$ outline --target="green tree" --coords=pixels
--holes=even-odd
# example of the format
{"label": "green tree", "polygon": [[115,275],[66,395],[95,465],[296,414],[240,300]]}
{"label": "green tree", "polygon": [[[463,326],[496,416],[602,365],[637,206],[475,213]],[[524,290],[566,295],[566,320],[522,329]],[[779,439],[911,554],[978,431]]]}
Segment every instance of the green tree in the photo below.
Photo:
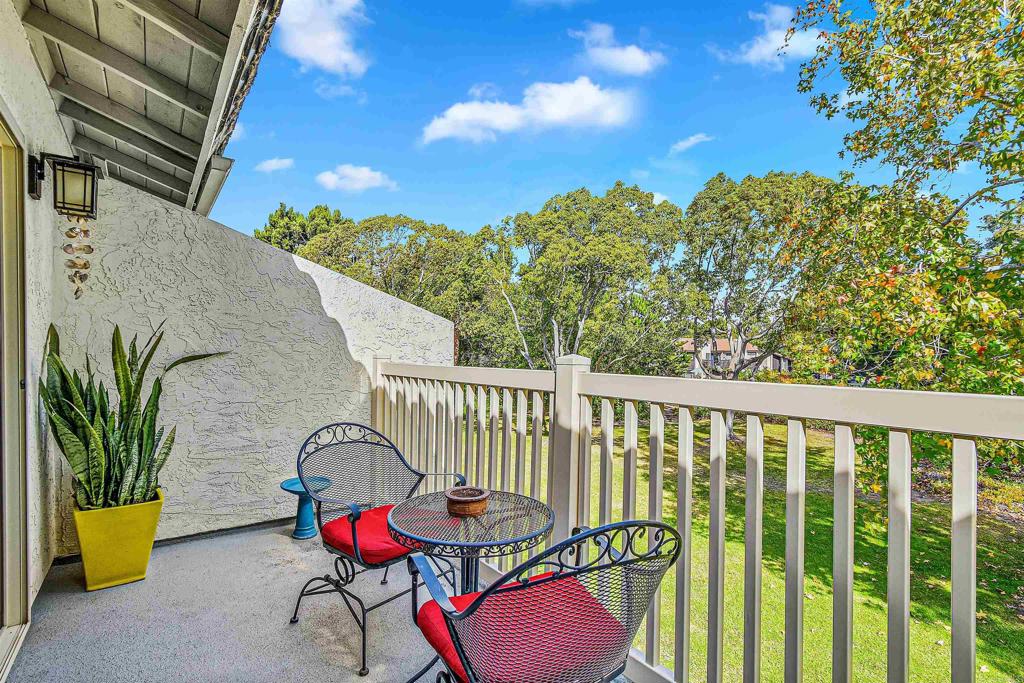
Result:
{"label": "green tree", "polygon": [[266,226],[253,232],[255,237],[278,248],[295,253],[314,236],[341,228],[354,226],[354,220],[342,216],[339,210],[332,210],[325,205],[316,205],[305,215],[282,202],[276,210],[269,215]]}
{"label": "green tree", "polygon": [[907,389],[933,389],[986,393],[1008,393],[1007,381],[1020,384],[1021,357],[1005,345],[1016,340],[1020,318],[1008,309],[999,291],[1004,285],[989,269],[982,244],[968,236],[966,219],[943,222],[955,203],[946,197],[905,197],[851,184],[836,192],[840,208],[822,241],[829,244],[836,255],[830,266],[835,276],[825,286],[804,292],[799,318],[816,333],[814,347],[803,349],[804,371],[832,376],[840,381]]}
{"label": "green tree", "polygon": [[[851,157],[854,166],[880,161],[896,173],[892,185],[860,188],[847,176],[835,209],[837,242],[845,276],[807,302],[807,311],[824,321],[822,334],[801,335],[806,361],[826,377],[887,387],[1014,394],[1024,391],[1021,271],[1024,246],[1020,184],[1024,182],[1024,138],[1019,127],[1024,108],[1024,13],[1019,2],[996,0],[871,0],[867,5],[844,0],[811,0],[798,10],[792,31],[820,30],[818,53],[803,66],[799,90],[811,94],[811,104],[828,118],[843,113],[855,129],[845,137],[841,156]],[[1020,445],[982,443],[979,455],[991,471],[1020,470]],[[946,198],[934,191],[950,174],[967,167],[980,169],[982,179],[960,197]],[[880,482],[884,477],[885,449],[870,429],[863,432],[868,469]],[[931,459],[949,457],[932,435],[915,435],[915,452]],[[967,238],[966,210],[973,205],[986,214],[980,220],[984,243]]]}
{"label": "green tree", "polygon": [[[695,359],[706,375],[715,378],[733,380],[752,375],[766,358],[780,351],[793,321],[793,305],[804,291],[817,286],[825,271],[819,265],[824,261],[816,239],[822,199],[832,182],[808,173],[801,174],[771,173],[761,177],[748,176],[738,183],[721,173],[711,178],[687,208],[682,235],[683,253],[675,269],[676,290],[689,296],[689,303],[679,311],[680,329],[693,339]],[[729,353],[718,353],[717,339],[728,339]],[[710,363],[700,351],[710,346],[712,357]]]}
{"label": "green tree", "polygon": [[649,341],[656,326],[650,325],[653,279],[666,269],[678,240],[682,217],[680,209],[669,202],[655,203],[652,194],[619,182],[600,197],[582,189],[550,198],[537,213],[522,212],[506,219],[492,237],[496,252],[510,254],[514,259],[503,261],[508,270],[491,269],[494,287],[506,306],[517,340],[521,362],[530,368],[553,367],[555,359],[564,354],[587,353],[597,369],[617,369]]}
{"label": "green tree", "polygon": [[[962,216],[946,222],[956,203],[949,197],[910,195],[847,183],[836,187],[828,224],[819,237],[821,248],[832,253],[830,278],[823,286],[804,290],[793,319],[799,324],[787,345],[800,360],[797,377],[808,382],[822,377],[834,383],[888,388],[976,393],[1017,394],[1024,389],[1024,328],[1020,308],[1018,271],[999,272],[991,252],[967,234],[967,222]],[[877,488],[885,478],[886,448],[884,430],[861,429],[864,483]],[[981,443],[980,460],[993,473],[1020,470],[1019,448],[997,443]],[[949,461],[949,447],[940,435],[914,434],[915,457],[940,465]]]}
{"label": "green tree", "polygon": [[[1019,191],[1010,196],[1000,193],[1024,181],[1024,138],[1020,129],[1024,105],[1024,11],[1018,1],[992,0],[872,0],[866,5],[848,0],[811,0],[798,10],[792,30],[820,30],[817,54],[803,66],[799,90],[812,94],[812,106],[830,118],[842,112],[856,127],[844,140],[844,154],[850,154],[856,166],[875,159],[896,170],[895,191],[902,193],[934,188],[937,181],[967,164],[975,164],[984,173],[984,181],[938,220],[947,223],[973,202],[1001,202],[1009,209],[1019,200]],[[830,76],[837,70],[842,82]]]}

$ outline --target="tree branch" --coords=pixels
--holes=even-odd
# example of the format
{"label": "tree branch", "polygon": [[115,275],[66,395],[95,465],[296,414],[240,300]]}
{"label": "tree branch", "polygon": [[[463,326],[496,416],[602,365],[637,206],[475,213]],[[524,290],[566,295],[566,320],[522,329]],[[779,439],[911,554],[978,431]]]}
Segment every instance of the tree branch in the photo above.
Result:
{"label": "tree branch", "polygon": [[941,229],[945,227],[962,211],[971,203],[986,193],[994,189],[1020,183],[1024,183],[1024,178],[1014,178],[998,182],[992,184],[975,192],[960,203],[943,221],[939,226]]}
{"label": "tree branch", "polygon": [[512,315],[514,326],[520,339],[522,347],[521,352],[530,369],[535,369],[526,339],[522,329],[519,317],[516,309],[510,298],[506,292],[502,283],[495,278],[493,278],[499,289]]}

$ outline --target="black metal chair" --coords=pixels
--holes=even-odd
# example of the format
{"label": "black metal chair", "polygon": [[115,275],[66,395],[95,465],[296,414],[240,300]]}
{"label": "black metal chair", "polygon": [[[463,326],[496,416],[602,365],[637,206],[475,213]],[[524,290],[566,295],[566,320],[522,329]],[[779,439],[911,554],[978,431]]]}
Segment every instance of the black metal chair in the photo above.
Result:
{"label": "black metal chair", "polygon": [[625,670],[631,644],[664,575],[680,554],[681,538],[673,527],[654,521],[626,521],[579,533],[510,571],[481,592],[448,597],[426,557],[419,553],[409,557],[410,571],[421,576],[433,599],[419,609],[417,624],[446,666],[437,674],[436,683],[521,683],[532,680],[547,683],[594,683],[611,681]]}
{"label": "black metal chair", "polygon": [[[299,607],[303,597],[333,593],[340,594],[361,631],[362,639],[360,677],[368,674],[366,659],[367,617],[370,612],[412,591],[412,587],[369,607],[347,588],[358,575],[370,570],[385,569],[381,585],[387,584],[387,572],[391,566],[407,558],[412,550],[392,540],[387,528],[387,515],[395,504],[412,496],[427,476],[450,477],[458,484],[465,484],[463,475],[452,473],[425,473],[414,468],[390,440],[370,427],[355,423],[336,423],[322,427],[305,440],[299,452],[297,466],[299,480],[314,502],[317,524],[325,549],[335,556],[334,567],[336,578],[327,574],[310,579],[299,593],[291,623],[297,623]],[[448,568],[440,572],[454,584],[455,569],[448,562]],[[412,581],[414,587],[418,579],[414,575]],[[434,559],[434,569],[441,569]]]}

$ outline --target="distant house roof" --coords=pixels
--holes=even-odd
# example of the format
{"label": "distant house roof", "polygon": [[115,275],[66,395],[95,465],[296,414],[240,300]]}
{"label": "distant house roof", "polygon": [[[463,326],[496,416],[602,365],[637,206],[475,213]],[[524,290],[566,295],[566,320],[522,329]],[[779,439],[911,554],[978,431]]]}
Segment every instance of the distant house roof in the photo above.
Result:
{"label": "distant house roof", "polygon": [[[726,338],[719,338],[715,340],[716,344],[716,353],[731,352],[730,341]],[[694,342],[693,338],[684,338],[680,340],[683,345],[683,351],[690,353],[694,352]],[[747,344],[747,350],[756,352],[760,350],[755,344]]]}

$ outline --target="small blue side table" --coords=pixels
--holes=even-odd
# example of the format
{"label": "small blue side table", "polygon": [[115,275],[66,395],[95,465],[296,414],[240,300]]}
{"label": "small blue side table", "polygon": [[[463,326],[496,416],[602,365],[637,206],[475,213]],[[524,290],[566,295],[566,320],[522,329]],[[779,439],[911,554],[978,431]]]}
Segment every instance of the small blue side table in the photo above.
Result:
{"label": "small blue side table", "polygon": [[[298,539],[307,539],[315,537],[318,533],[315,521],[315,517],[312,498],[308,495],[299,477],[284,480],[280,485],[283,490],[296,495],[298,499],[296,522],[292,537]],[[313,477],[308,479],[319,491],[330,486],[330,481],[322,477]]]}

